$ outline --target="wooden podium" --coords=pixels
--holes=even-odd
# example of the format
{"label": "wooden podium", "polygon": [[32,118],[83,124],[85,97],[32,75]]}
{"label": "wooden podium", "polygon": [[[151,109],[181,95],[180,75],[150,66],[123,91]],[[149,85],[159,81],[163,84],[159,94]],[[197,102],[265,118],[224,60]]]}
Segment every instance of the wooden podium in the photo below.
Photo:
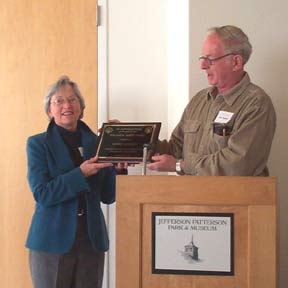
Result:
{"label": "wooden podium", "polygon": [[[158,176],[117,176],[116,225],[116,288],[246,288],[276,288],[276,247],[277,241],[276,216],[276,179],[272,177],[246,177]],[[191,254],[192,248],[195,253]]]}

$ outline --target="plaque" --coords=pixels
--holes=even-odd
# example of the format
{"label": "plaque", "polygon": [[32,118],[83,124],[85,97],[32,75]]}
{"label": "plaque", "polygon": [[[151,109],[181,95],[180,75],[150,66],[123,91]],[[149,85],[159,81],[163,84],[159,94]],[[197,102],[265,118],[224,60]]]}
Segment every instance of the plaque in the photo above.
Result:
{"label": "plaque", "polygon": [[[96,156],[100,159],[97,161],[101,162],[124,163],[124,162],[131,163],[137,163],[142,162],[143,158],[143,148],[145,144],[151,147],[157,142],[161,125],[161,122],[136,123],[103,123],[96,152]],[[147,161],[149,161],[152,155],[151,151],[148,151],[147,157]]]}

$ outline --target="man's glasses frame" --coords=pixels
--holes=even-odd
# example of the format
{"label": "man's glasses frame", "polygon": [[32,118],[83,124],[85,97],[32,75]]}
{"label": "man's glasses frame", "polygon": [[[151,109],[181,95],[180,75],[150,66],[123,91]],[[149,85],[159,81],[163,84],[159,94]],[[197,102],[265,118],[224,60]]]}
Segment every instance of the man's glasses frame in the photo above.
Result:
{"label": "man's glasses frame", "polygon": [[232,55],[236,55],[233,53],[229,53],[225,54],[221,56],[215,58],[211,58],[208,56],[201,56],[199,57],[199,61],[205,61],[205,63],[206,63],[210,66],[214,64],[214,62],[215,62],[226,57]]}

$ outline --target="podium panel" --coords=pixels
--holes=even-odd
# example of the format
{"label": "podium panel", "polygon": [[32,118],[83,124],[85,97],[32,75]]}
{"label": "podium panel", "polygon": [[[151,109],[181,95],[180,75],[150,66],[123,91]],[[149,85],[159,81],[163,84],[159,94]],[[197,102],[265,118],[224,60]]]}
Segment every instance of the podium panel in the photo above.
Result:
{"label": "podium panel", "polygon": [[247,177],[157,176],[117,176],[116,223],[116,288],[174,288],[178,287],[185,288],[219,287],[224,288],[276,288],[276,179],[271,177]]}

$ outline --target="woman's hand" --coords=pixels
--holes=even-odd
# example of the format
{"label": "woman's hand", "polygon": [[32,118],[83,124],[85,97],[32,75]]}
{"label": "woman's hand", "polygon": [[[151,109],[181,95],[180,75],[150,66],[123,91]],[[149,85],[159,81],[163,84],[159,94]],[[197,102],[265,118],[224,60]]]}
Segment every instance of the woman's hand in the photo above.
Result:
{"label": "woman's hand", "polygon": [[86,178],[90,176],[98,173],[100,169],[113,166],[113,164],[111,163],[98,163],[98,157],[96,156],[94,157],[89,159],[83,162],[79,167],[82,172],[82,173]]}

